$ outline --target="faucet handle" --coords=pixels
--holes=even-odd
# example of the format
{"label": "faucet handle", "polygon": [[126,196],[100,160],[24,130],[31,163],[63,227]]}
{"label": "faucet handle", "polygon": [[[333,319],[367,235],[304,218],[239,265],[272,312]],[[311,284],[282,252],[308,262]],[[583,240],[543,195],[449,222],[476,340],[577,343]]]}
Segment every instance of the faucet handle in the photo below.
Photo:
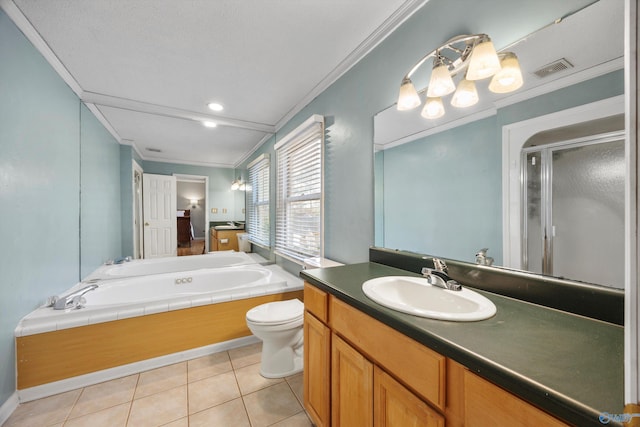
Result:
{"label": "faucet handle", "polygon": [[482,248],[484,249],[480,249],[476,254],[476,257],[480,256],[484,257],[489,249],[490,248]]}
{"label": "faucet handle", "polygon": [[446,264],[444,260],[437,258],[433,258],[434,269],[437,271],[441,272],[448,273],[448,269]]}

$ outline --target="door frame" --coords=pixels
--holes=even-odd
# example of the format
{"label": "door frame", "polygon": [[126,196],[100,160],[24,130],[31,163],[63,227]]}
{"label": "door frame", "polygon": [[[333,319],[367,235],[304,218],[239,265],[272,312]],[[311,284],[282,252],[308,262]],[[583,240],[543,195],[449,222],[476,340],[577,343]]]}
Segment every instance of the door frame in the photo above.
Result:
{"label": "door frame", "polygon": [[503,214],[503,266],[522,270],[521,253],[521,202],[522,198],[521,181],[521,149],[529,138],[539,132],[553,128],[567,126],[619,114],[625,114],[625,108],[624,95],[614,97],[541,116],[503,126],[502,131],[502,192]]}
{"label": "door frame", "polygon": [[[144,238],[143,213],[142,179],[144,172],[143,168],[134,160],[132,160],[132,211],[133,259],[140,259],[144,258]],[[140,191],[136,192],[135,174],[137,171],[140,175]],[[136,212],[136,202],[139,207],[138,212]],[[137,234],[138,239],[135,238]]]}
{"label": "door frame", "polygon": [[205,237],[205,252],[207,252],[207,248],[209,248],[209,240],[210,236],[209,229],[209,177],[202,175],[194,175],[177,173],[173,173],[173,176],[175,176],[177,182],[189,182],[204,183],[205,187],[205,200],[204,205],[205,213],[204,217],[205,225],[204,223]]}

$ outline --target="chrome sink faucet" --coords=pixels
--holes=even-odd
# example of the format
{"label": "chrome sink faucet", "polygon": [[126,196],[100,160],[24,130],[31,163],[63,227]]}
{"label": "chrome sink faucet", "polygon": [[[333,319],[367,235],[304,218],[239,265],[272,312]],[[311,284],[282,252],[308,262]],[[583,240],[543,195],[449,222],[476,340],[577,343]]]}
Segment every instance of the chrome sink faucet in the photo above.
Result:
{"label": "chrome sink faucet", "polygon": [[81,308],[83,303],[83,295],[99,287],[97,284],[91,284],[67,295],[61,296],[55,296],[49,297],[47,303],[47,307],[53,307],[54,310],[75,309]]}
{"label": "chrome sink faucet", "polygon": [[[448,269],[445,262],[438,258],[433,258],[434,269],[426,267],[422,268],[421,272],[431,285],[439,287],[447,290],[458,291],[462,291],[462,285],[448,276]],[[428,257],[424,257],[425,260]]]}

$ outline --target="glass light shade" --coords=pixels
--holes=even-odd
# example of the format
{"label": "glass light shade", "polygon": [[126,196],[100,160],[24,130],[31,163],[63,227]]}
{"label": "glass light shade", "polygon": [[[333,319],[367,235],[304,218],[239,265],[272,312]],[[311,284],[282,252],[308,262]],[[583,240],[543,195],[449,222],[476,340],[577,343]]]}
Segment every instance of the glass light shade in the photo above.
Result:
{"label": "glass light shade", "polygon": [[214,128],[218,125],[214,122],[210,121],[206,121],[202,122],[205,127],[212,128]]}
{"label": "glass light shade", "polygon": [[443,116],[445,112],[443,103],[441,98],[437,97],[438,98],[427,98],[425,105],[421,113],[421,116],[428,119],[435,119]]}
{"label": "glass light shade", "polygon": [[413,109],[421,104],[420,98],[413,84],[409,78],[405,78],[402,83],[399,94],[397,105],[397,109],[400,111],[404,111]]}
{"label": "glass light shade", "polygon": [[454,107],[462,108],[471,106],[476,104],[479,99],[475,84],[474,82],[466,79],[463,79],[459,84],[457,89],[452,98],[451,103]]}
{"label": "glass light shade", "polygon": [[238,181],[235,181],[232,183],[231,190],[236,191],[234,190],[238,190],[240,185],[239,185]]}
{"label": "glass light shade", "polygon": [[490,77],[501,69],[500,62],[493,44],[489,39],[484,40],[486,41],[481,42],[474,47],[470,57],[468,69],[466,75],[466,79],[471,80],[478,80]]}
{"label": "glass light shade", "polygon": [[444,96],[449,94],[455,90],[455,85],[451,77],[448,67],[445,65],[440,65],[433,68],[427,91],[427,97],[434,98]]}
{"label": "glass light shade", "polygon": [[491,92],[498,93],[506,93],[514,91],[520,88],[523,84],[523,78],[517,57],[514,53],[507,53],[501,62],[502,69],[494,75],[488,87]]}

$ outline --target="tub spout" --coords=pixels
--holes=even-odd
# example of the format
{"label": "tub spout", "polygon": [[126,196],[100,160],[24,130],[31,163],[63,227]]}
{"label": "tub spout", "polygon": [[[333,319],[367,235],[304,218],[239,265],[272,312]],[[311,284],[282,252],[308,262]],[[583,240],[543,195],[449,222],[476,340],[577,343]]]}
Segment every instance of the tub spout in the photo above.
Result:
{"label": "tub spout", "polygon": [[55,310],[72,309],[77,309],[82,307],[83,302],[83,295],[99,287],[95,284],[91,284],[67,295],[61,296],[55,296],[49,297],[47,306],[51,307]]}

